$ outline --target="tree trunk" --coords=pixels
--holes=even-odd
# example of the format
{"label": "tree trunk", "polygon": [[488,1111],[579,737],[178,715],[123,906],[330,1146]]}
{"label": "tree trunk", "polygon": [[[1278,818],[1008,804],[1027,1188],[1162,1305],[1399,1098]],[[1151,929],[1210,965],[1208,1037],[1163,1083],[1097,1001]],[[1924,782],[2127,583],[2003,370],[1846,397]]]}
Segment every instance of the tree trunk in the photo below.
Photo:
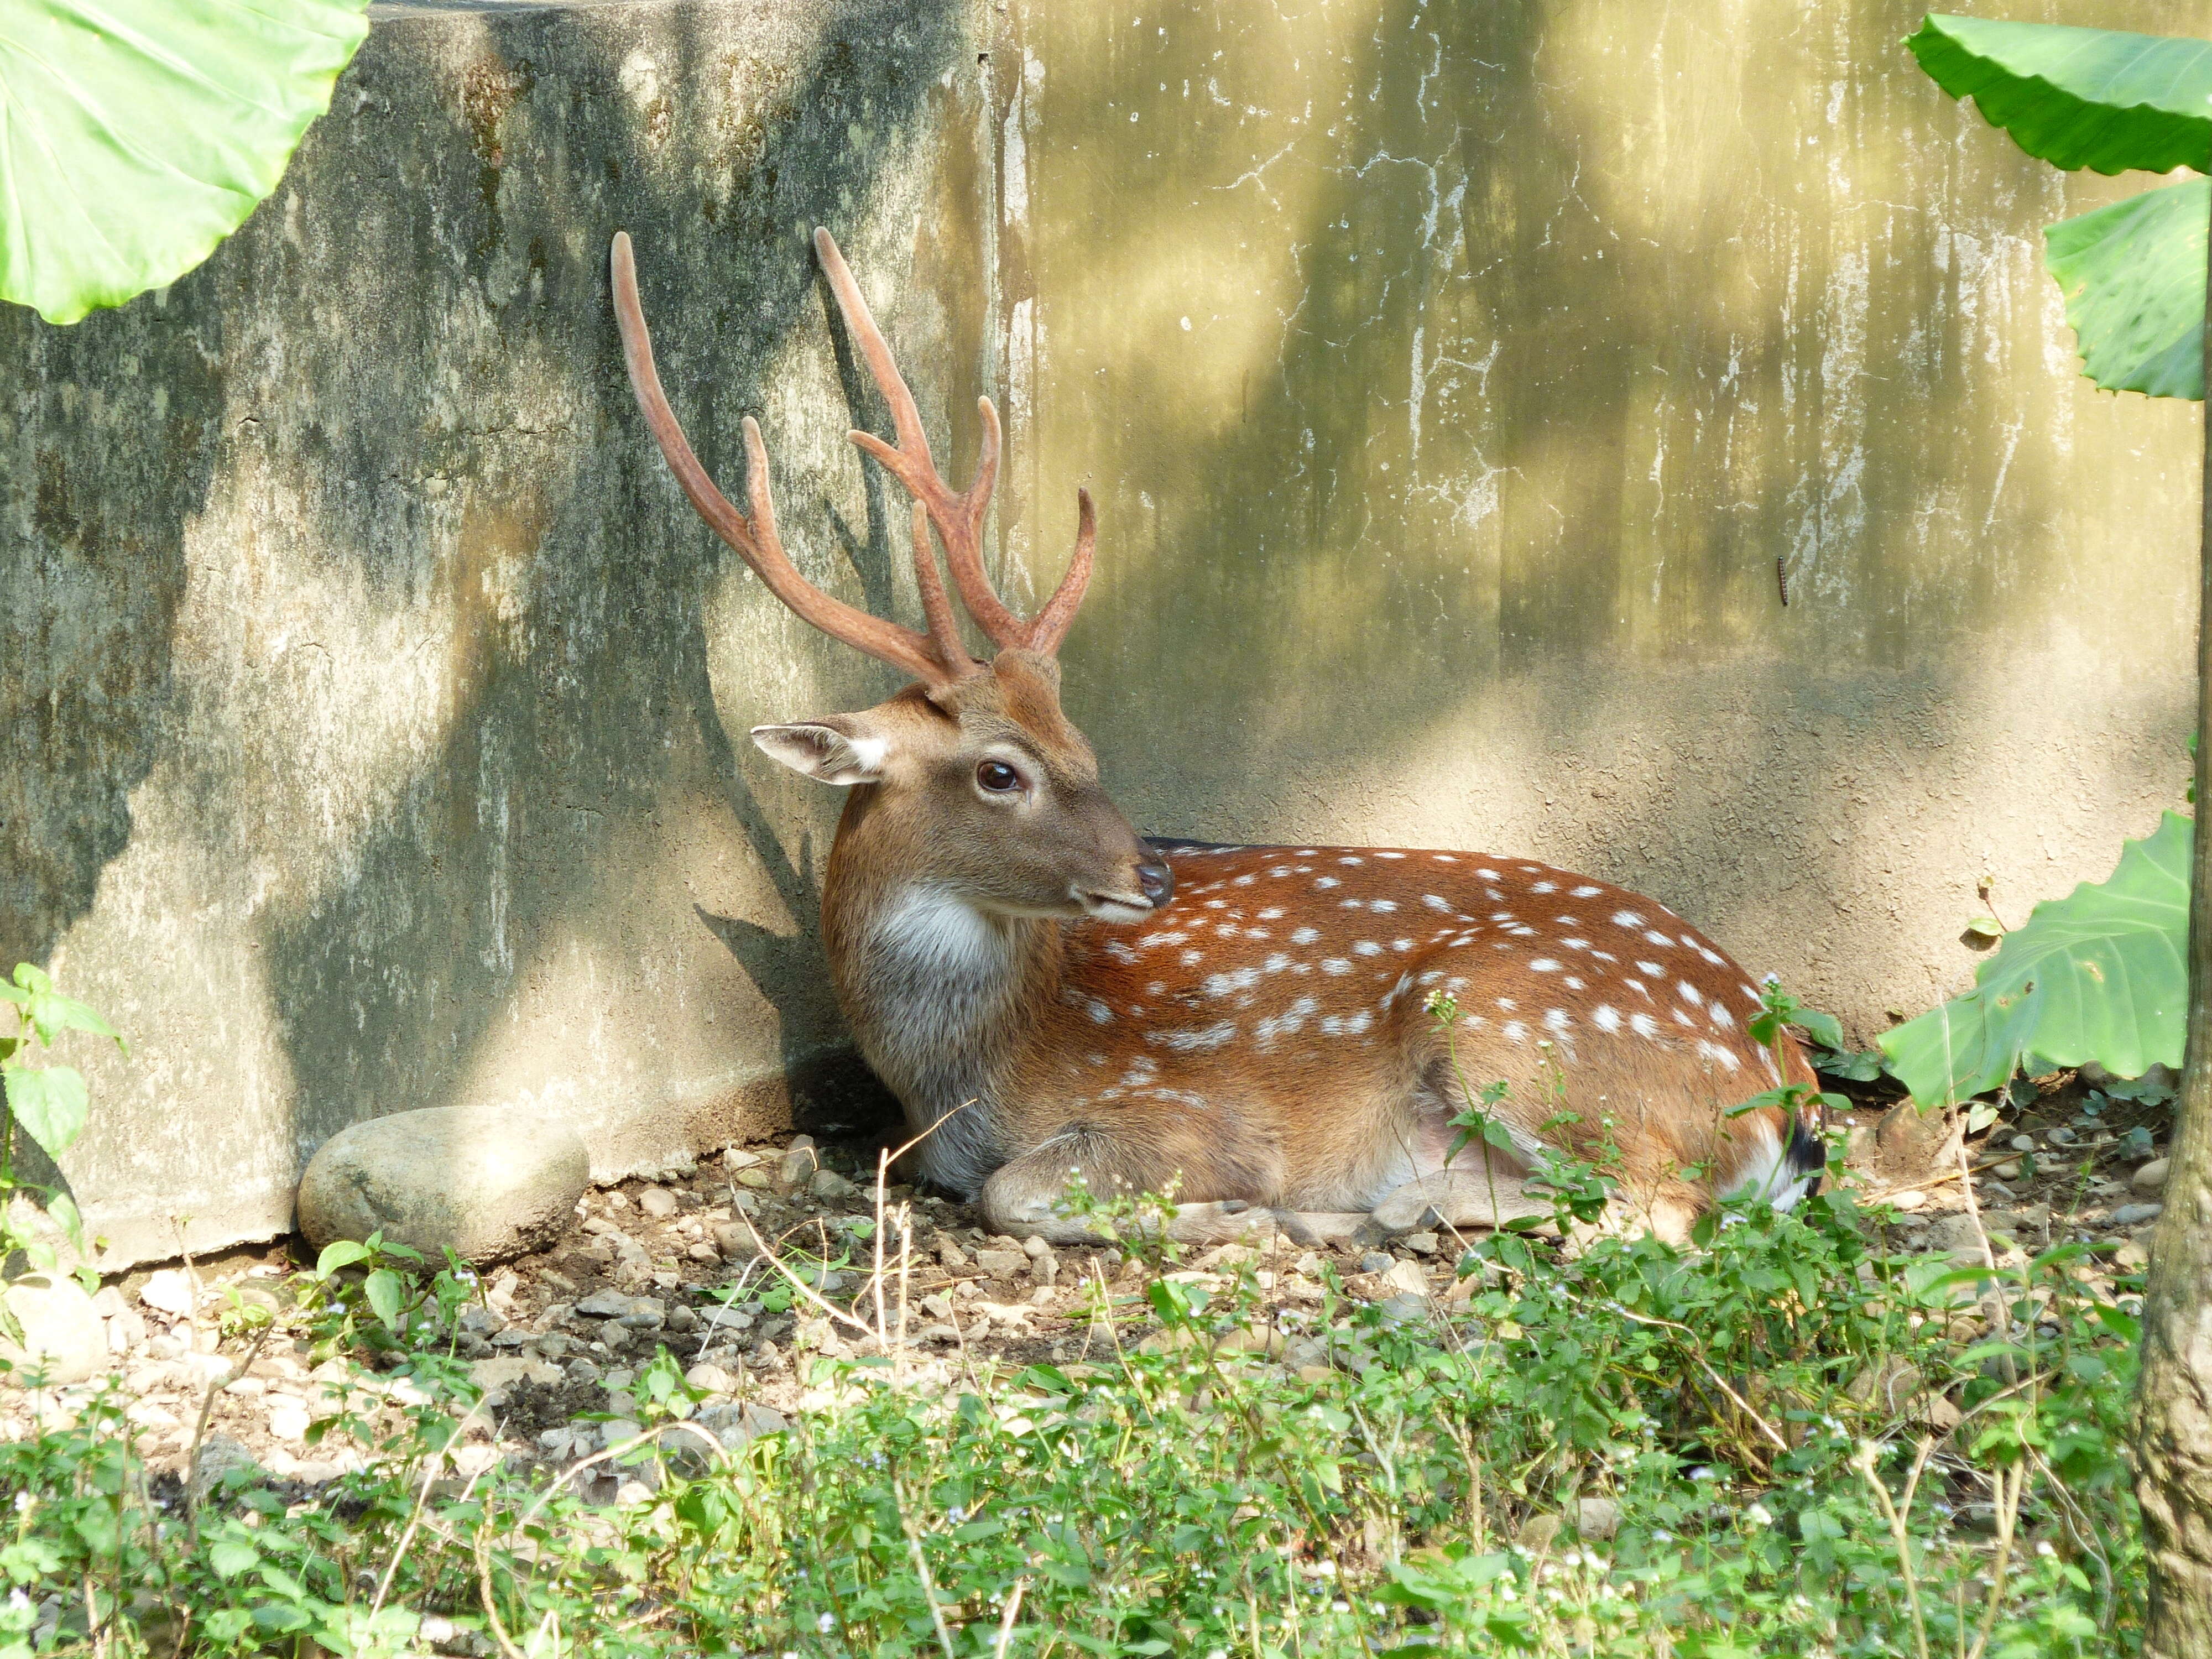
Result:
{"label": "tree trunk", "polygon": [[[2139,1391],[2137,1491],[2151,1555],[2150,1614],[2145,1659],[2204,1659],[2212,1654],[2212,838],[2200,826],[2212,798],[2212,443],[2207,443],[2200,583],[2199,701],[2195,778],[2199,828],[2193,848],[2189,961],[2190,1001],[2185,1064],[2165,1205],[2154,1235],[2143,1326],[2143,1361]],[[2207,336],[2207,384],[2212,387],[2212,336]]]}

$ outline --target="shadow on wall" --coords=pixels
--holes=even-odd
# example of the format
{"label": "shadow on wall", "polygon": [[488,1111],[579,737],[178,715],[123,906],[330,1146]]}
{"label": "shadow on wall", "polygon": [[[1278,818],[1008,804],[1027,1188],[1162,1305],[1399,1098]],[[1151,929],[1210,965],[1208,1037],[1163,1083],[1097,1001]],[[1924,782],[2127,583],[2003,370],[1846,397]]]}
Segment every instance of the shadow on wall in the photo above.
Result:
{"label": "shadow on wall", "polygon": [[[827,300],[798,229],[848,218],[905,131],[933,130],[938,79],[959,51],[954,8],[938,4],[877,19],[847,18],[807,62],[735,55],[726,27],[708,32],[693,8],[670,15],[674,58],[658,62],[658,92],[641,111],[617,22],[569,16],[556,27],[606,33],[609,43],[580,56],[576,86],[534,88],[529,61],[544,18],[486,19],[484,58],[438,109],[471,127],[437,152],[494,169],[468,258],[453,270],[441,256],[454,231],[428,209],[449,187],[391,204],[373,254],[391,271],[440,270],[474,328],[464,349],[491,375],[514,363],[574,381],[557,395],[590,425],[495,448],[458,434],[449,463],[490,504],[475,538],[465,522],[457,567],[436,574],[466,608],[471,580],[488,562],[527,565],[522,615],[482,617],[463,675],[469,699],[408,786],[406,802],[358,849],[359,874],[272,944],[274,985],[301,1080],[298,1129],[303,1152],[361,1113],[455,1099],[466,1088],[483,1035],[513,1008],[521,975],[558,969],[562,937],[583,927],[614,939],[621,960],[650,954],[601,874],[610,847],[659,842],[671,795],[705,795],[735,817],[795,931],[684,906],[731,951],[773,1011],[798,1096],[836,1113],[866,1103],[868,1082],[820,1054],[836,1030],[821,958],[811,838],[792,860],[754,793],[717,712],[702,637],[702,593],[736,562],[691,517],[632,410],[607,297],[605,249],[617,228],[637,240],[647,313],[665,320],[660,365],[703,460],[742,499],[738,416],[763,411],[762,376]],[[844,550],[871,600],[888,602],[891,553],[880,512]],[[439,359],[441,342],[391,340],[344,353],[375,367]],[[521,88],[487,133],[469,88],[489,76]],[[416,509],[411,481],[386,482],[394,498],[377,516],[403,525]],[[763,112],[733,144],[712,122],[739,108]],[[370,475],[378,439],[366,433],[342,469]],[[577,985],[574,1041],[590,1042],[589,987]],[[501,265],[520,258],[530,275],[500,301]],[[560,157],[591,157],[599,176],[560,171]],[[371,566],[404,544],[404,536],[368,548]],[[411,416],[434,424],[434,387]],[[358,529],[331,527],[335,543],[359,546]],[[559,240],[523,228],[559,225]]]}
{"label": "shadow on wall", "polygon": [[[129,794],[159,765],[193,822],[167,827],[213,865],[269,866],[269,898],[244,904],[289,1071],[299,1156],[361,1116],[463,1098],[487,1038],[535,997],[546,1042],[592,1046],[615,987],[560,978],[579,954],[633,965],[641,983],[683,976],[671,952],[729,953],[766,1004],[802,1099],[847,1115],[866,1109],[872,1085],[821,1054],[839,1036],[819,950],[811,840],[789,857],[718,718],[702,627],[707,596],[735,562],[691,516],[633,412],[607,299],[605,247],[617,228],[638,240],[648,312],[670,322],[661,366],[703,459],[742,499],[738,416],[762,409],[762,379],[824,306],[803,231],[872,215],[884,167],[906,164],[948,119],[945,71],[963,56],[957,7],[846,6],[819,34],[785,17],[740,28],[736,8],[668,6],[385,15],[275,199],[184,284],[67,331],[0,316],[0,351],[31,371],[0,432],[11,451],[0,606],[11,649],[0,693],[0,951],[45,961],[132,839]],[[717,914],[680,876],[750,851],[762,868],[731,890],[781,905],[790,933]],[[871,602],[887,605],[896,587],[878,487],[844,551]],[[250,545],[195,544],[213,482]],[[226,338],[225,319],[269,314],[271,287],[296,296],[259,335]],[[839,410],[817,449],[850,468]],[[446,137],[379,143],[407,122]],[[137,380],[106,384],[118,358],[137,360]],[[173,640],[206,654],[171,672]],[[317,628],[342,612],[351,644]]]}

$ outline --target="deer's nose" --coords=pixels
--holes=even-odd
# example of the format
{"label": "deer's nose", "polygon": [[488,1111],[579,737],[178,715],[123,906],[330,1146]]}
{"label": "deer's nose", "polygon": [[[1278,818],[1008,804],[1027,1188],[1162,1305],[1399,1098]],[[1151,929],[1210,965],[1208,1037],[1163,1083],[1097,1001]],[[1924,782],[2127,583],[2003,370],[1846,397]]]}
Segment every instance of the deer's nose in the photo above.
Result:
{"label": "deer's nose", "polygon": [[1142,891],[1155,910],[1164,908],[1171,898],[1174,888],[1174,876],[1171,867],[1163,860],[1147,860],[1137,864],[1136,872]]}

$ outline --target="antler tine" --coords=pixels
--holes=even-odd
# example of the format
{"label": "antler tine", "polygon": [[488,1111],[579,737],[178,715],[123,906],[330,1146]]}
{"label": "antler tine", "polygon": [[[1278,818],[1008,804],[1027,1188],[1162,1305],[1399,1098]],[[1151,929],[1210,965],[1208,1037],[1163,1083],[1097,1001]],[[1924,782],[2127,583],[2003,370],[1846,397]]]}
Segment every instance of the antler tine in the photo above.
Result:
{"label": "antler tine", "polygon": [[912,507],[912,532],[918,590],[937,653],[955,678],[964,678],[981,667],[967,653],[931,546],[927,512],[918,501]]}
{"label": "antler tine", "polygon": [[[933,684],[945,683],[974,667],[950,629],[939,630],[935,611],[931,616],[933,640],[848,605],[816,588],[794,568],[780,545],[770,496],[765,446],[755,420],[746,416],[742,427],[748,459],[750,520],[730,503],[697,459],[661,387],[639,297],[631,243],[625,233],[617,233],[611,251],[612,289],[626,365],[638,406],[673,475],[702,520],[739,555],[788,609],[821,631]],[[950,615],[939,587],[934,610]]]}
{"label": "antler tine", "polygon": [[848,434],[854,442],[878,459],[927,510],[943,543],[948,566],[968,610],[988,637],[1000,647],[1030,645],[1034,626],[1007,608],[992,587],[981,567],[980,538],[994,483],[1002,438],[995,410],[987,398],[977,400],[983,434],[975,475],[966,492],[954,492],[937,471],[914,398],[864,298],[829,230],[818,227],[813,240],[845,321],[890,410],[898,441],[896,446],[857,428]]}
{"label": "antler tine", "polygon": [[1096,538],[1096,522],[1092,501],[1086,489],[1079,489],[1079,525],[1074,551],[1059,586],[1032,623],[1031,648],[1049,654],[1055,654],[1083,600],[1093,571]]}

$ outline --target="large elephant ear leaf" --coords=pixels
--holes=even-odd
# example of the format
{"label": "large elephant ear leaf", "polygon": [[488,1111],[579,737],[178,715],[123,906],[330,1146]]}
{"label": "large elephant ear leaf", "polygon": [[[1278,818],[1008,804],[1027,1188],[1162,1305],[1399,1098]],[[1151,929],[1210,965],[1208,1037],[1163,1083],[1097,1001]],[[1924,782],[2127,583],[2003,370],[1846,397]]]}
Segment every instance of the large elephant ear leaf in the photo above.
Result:
{"label": "large elephant ear leaf", "polygon": [[1925,72],[1955,99],[1972,98],[1984,119],[2004,129],[2026,152],[2066,170],[2086,168],[2108,174],[2135,169],[2162,173],[2179,167],[2212,171],[2212,41],[1932,14],[1905,42]]}
{"label": "large elephant ear leaf", "polygon": [[367,34],[366,0],[11,0],[0,9],[0,297],[33,307],[51,323],[69,323],[179,277],[196,266],[273,191],[307,125],[327,107],[336,78]]}
{"label": "large elephant ear leaf", "polygon": [[2125,845],[2115,873],[2102,884],[2082,884],[2068,898],[2041,903],[1977,973],[1974,989],[1884,1035],[1879,1041],[1895,1074],[1923,1103],[1963,1098],[2002,1086],[2031,1054],[2062,1067],[2096,1060],[2120,1077],[2137,1077],[2154,1063],[2179,1066],[2189,996],[2186,962],[2193,822],[2169,811],[2153,836]]}
{"label": "large elephant ear leaf", "polygon": [[2203,337],[2206,310],[2208,212],[2212,212],[2212,181],[2198,179],[2156,189],[2046,228],[2045,265],[2059,284],[2087,376],[2105,389],[2193,399],[2204,398]]}

